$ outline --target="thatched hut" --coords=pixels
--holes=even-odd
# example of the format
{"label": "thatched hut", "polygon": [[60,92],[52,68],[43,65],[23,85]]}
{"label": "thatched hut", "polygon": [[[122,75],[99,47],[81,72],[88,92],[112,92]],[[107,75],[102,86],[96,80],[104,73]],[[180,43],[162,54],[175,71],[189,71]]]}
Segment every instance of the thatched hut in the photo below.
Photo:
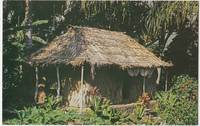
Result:
{"label": "thatched hut", "polygon": [[[88,106],[88,100],[92,94],[94,95],[95,90],[99,90],[100,94],[110,100],[114,104],[127,103],[135,101],[142,92],[146,92],[153,93],[156,89],[156,81],[159,82],[159,69],[173,66],[172,64],[163,61],[157,57],[151,52],[127,35],[121,32],[117,32],[94,28],[87,27],[71,26],[66,33],[56,38],[50,43],[47,46],[32,54],[29,60],[29,64],[36,67],[36,88],[38,84],[38,69],[42,67],[46,69],[54,69],[55,76],[57,76],[57,96],[61,94],[66,102],[66,105],[80,107]],[[47,72],[47,74],[51,74],[53,72]],[[36,92],[37,94],[37,87]]]}

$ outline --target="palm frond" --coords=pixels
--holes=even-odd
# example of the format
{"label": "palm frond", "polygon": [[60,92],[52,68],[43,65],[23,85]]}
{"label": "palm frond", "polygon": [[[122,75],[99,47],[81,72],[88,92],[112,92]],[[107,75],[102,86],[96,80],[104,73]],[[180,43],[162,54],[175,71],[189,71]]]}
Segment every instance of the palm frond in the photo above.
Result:
{"label": "palm frond", "polygon": [[32,40],[41,44],[42,44],[46,45],[47,43],[45,40],[40,37],[36,36],[32,36]]}
{"label": "palm frond", "polygon": [[34,26],[45,24],[49,23],[48,22],[48,20],[38,20],[34,22],[31,24]]}

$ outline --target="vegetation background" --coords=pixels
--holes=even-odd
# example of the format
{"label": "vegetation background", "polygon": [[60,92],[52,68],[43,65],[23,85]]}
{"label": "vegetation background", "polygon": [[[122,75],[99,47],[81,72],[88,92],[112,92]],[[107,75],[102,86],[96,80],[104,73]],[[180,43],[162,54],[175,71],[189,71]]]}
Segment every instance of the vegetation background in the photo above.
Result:
{"label": "vegetation background", "polygon": [[[32,103],[31,94],[27,91],[34,88],[34,84],[28,84],[24,83],[24,75],[27,71],[25,61],[31,52],[35,51],[44,46],[54,38],[66,32],[70,24],[71,25],[88,26],[123,32],[137,39],[140,43],[160,57],[164,60],[171,61],[174,65],[173,69],[170,72],[170,77],[177,75],[188,74],[182,78],[197,79],[198,75],[198,24],[199,8],[198,1],[175,1],[171,2],[167,1],[100,1],[31,1],[27,0],[23,1],[15,1],[5,0],[3,3],[3,111],[9,110],[12,108],[19,109]],[[171,82],[170,88],[178,84]],[[6,111],[3,116],[5,120],[7,118]]]}

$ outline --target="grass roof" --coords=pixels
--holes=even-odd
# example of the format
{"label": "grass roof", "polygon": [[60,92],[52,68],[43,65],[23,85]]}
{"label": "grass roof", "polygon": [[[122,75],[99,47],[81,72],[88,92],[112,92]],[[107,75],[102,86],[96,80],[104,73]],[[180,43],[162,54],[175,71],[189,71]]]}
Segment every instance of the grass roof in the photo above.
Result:
{"label": "grass roof", "polygon": [[144,68],[149,67],[147,68],[158,67],[169,67],[173,65],[163,61],[137,42],[136,40],[125,34],[121,32],[117,32],[106,30],[88,27],[71,26],[68,31],[64,34],[56,38],[50,43],[46,47],[42,48],[30,56],[29,63],[33,65],[63,64],[70,64],[74,66],[78,66],[86,62],[92,65],[117,65],[123,68],[143,67]]}

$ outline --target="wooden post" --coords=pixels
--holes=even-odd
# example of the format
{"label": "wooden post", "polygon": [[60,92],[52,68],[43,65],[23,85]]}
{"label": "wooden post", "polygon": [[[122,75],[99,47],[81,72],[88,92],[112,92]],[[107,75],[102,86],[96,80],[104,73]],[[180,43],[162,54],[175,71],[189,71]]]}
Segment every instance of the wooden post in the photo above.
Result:
{"label": "wooden post", "polygon": [[145,79],[146,79],[144,75],[143,82],[143,93],[142,96],[145,92]]}
{"label": "wooden post", "polygon": [[61,97],[60,96],[60,79],[59,72],[59,68],[60,67],[56,66],[57,80],[57,98]]}
{"label": "wooden post", "polygon": [[165,84],[165,91],[167,91],[168,85],[168,71],[166,69],[166,73]]}
{"label": "wooden post", "polygon": [[84,66],[82,64],[81,71],[81,100],[80,109],[80,113],[82,113],[83,105],[83,88],[82,90],[83,86],[83,82],[84,72]]}
{"label": "wooden post", "polygon": [[35,102],[37,102],[38,88],[39,81],[38,76],[38,67],[35,67],[35,75],[36,79],[36,83],[35,87],[36,85],[35,90],[35,97],[34,98]]}
{"label": "wooden post", "polygon": [[161,68],[157,68],[157,74],[158,72],[156,83],[157,84],[161,83],[160,82],[161,72]]}

